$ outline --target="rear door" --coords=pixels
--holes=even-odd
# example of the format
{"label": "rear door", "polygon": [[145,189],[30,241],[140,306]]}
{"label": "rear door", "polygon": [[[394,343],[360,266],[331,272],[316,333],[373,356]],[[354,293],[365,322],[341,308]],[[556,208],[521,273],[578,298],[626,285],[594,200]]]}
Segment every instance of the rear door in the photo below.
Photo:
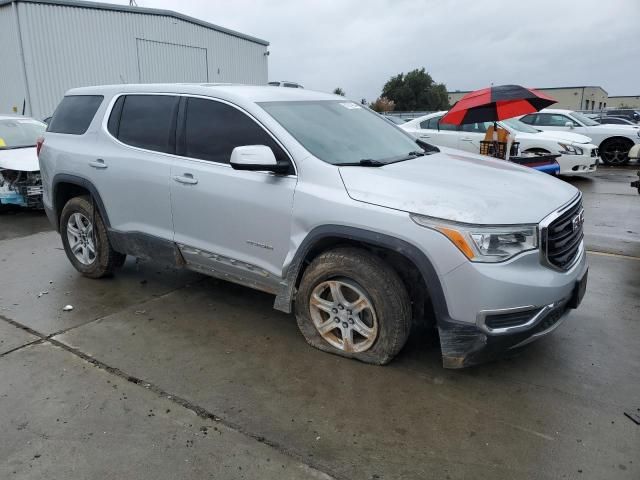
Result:
{"label": "rear door", "polygon": [[90,162],[94,183],[100,194],[113,229],[128,233],[141,233],[169,241],[173,238],[170,200],[169,179],[172,157],[175,150],[175,128],[179,97],[170,95],[142,94],[122,95],[116,100],[108,118],[107,127],[108,134],[104,135],[100,145],[96,146],[94,156]]}
{"label": "rear door", "polygon": [[457,126],[447,124],[443,124],[439,122],[443,115],[439,115],[425,120],[416,125],[416,134],[417,138],[434,145],[455,148],[459,148],[458,145],[460,134]]}
{"label": "rear door", "polygon": [[480,153],[480,142],[484,140],[487,130],[487,122],[477,122],[479,123],[464,124],[460,126],[460,140],[458,146],[459,149],[474,153]]}
{"label": "rear door", "polygon": [[[274,292],[279,282],[290,241],[291,217],[296,178],[291,159],[281,146],[257,121],[235,106],[218,100],[185,96],[182,102],[179,118],[178,151],[180,158],[175,159],[171,168],[171,200],[175,233],[174,237],[185,259],[192,268],[256,288]],[[267,172],[233,170],[229,164],[233,148],[245,145],[266,145],[272,149],[278,161],[291,164],[290,174],[278,175]]]}

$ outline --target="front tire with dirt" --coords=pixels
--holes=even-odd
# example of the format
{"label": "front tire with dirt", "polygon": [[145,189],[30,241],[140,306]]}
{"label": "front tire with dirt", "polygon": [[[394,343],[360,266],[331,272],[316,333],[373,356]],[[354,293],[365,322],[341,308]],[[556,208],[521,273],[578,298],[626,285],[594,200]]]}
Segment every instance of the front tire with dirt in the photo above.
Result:
{"label": "front tire with dirt", "polygon": [[363,249],[344,247],[324,252],[314,259],[305,271],[296,296],[296,318],[300,330],[309,344],[321,350],[368,363],[382,365],[388,363],[404,346],[409,336],[412,315],[410,298],[400,277],[391,266],[375,255]]}

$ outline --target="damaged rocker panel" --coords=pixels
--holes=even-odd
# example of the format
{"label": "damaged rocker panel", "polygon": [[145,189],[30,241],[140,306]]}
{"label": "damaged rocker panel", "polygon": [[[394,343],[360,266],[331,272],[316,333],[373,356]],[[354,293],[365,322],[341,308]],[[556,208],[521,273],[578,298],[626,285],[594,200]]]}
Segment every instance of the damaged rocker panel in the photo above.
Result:
{"label": "damaged rocker panel", "polygon": [[177,245],[186,263],[186,267],[204,274],[250,287],[273,294],[276,293],[279,283],[279,279],[264,269],[255,265],[222,255],[193,247],[179,243]]}

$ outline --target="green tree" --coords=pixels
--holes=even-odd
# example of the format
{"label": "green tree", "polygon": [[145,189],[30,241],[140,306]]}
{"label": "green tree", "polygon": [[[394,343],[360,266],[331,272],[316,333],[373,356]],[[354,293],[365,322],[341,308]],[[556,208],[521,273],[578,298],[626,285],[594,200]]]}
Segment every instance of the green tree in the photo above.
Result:
{"label": "green tree", "polygon": [[434,110],[440,110],[449,108],[447,90],[444,84],[434,82],[433,78],[425,71],[425,67],[408,72],[407,74],[401,73],[393,77],[384,85],[381,97],[385,97],[394,102],[396,110],[401,111]]}
{"label": "green tree", "polygon": [[333,90],[333,92],[334,94],[339,95],[344,97],[345,95],[345,93],[343,89],[339,87],[338,87]]}

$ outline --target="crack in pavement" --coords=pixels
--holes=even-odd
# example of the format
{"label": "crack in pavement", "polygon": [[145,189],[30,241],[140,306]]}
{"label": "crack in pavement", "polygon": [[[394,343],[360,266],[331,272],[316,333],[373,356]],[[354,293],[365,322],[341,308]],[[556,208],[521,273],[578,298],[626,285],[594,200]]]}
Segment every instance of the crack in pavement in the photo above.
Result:
{"label": "crack in pavement", "polygon": [[[347,480],[347,478],[334,472],[328,467],[308,458],[278,442],[252,432],[246,429],[240,425],[225,419],[202,407],[182,397],[173,394],[149,382],[131,375],[115,367],[109,365],[77,349],[57,340],[51,337],[59,334],[45,335],[15,321],[0,315],[1,319],[12,325],[38,337],[38,340],[33,341],[0,355],[0,359],[8,354],[36,344],[45,343],[58,347],[111,374],[119,377],[153,392],[159,396],[193,412],[200,418],[214,420],[230,429],[268,446],[281,453],[290,457],[303,464],[308,468],[314,470],[322,480]],[[93,322],[86,322],[83,326]]]}

